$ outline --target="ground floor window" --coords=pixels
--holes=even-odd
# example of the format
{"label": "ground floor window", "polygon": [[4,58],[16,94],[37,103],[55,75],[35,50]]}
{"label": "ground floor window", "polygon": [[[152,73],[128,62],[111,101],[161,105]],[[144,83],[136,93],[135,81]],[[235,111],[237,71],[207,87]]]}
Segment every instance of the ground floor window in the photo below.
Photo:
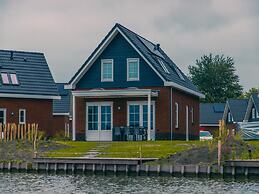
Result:
{"label": "ground floor window", "polygon": [[6,109],[0,108],[0,124],[6,124]]}
{"label": "ground floor window", "polygon": [[[128,125],[134,127],[148,127],[148,102],[144,101],[140,101],[138,102],[128,102]],[[151,129],[155,128],[154,127],[155,115],[155,105],[153,101],[152,100],[151,107]]]}
{"label": "ground floor window", "polygon": [[25,124],[26,122],[26,110],[24,109],[19,109],[19,124]]}
{"label": "ground floor window", "polygon": [[87,103],[87,130],[111,130],[112,128],[112,106],[111,104],[101,103]]}

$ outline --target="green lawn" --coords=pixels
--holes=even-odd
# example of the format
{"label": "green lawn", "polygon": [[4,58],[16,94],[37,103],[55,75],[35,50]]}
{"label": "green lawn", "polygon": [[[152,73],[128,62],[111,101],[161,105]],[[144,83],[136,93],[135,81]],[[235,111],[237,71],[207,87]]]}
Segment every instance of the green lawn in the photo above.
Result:
{"label": "green lawn", "polygon": [[86,155],[87,152],[92,149],[96,147],[97,145],[97,143],[95,142],[90,142],[72,141],[56,141],[57,144],[60,144],[68,147],[66,148],[51,151],[49,152],[45,152],[45,154],[44,155],[48,157],[80,157]]}
{"label": "green lawn", "polygon": [[206,142],[194,141],[188,141],[190,142],[182,141],[154,141],[132,142],[84,142],[62,141],[58,141],[55,143],[62,144],[68,146],[68,148],[52,151],[45,154],[45,156],[52,157],[77,157],[84,156],[90,150],[94,148],[98,149],[100,153],[97,157],[103,157],[126,158],[131,158],[140,157],[140,151],[141,153],[141,157],[150,158],[163,158],[178,152],[193,148],[194,147],[203,145],[207,144]]}
{"label": "green lawn", "polygon": [[133,158],[140,157],[140,153],[141,153],[141,157],[146,158],[164,158],[170,155],[198,146],[205,145],[205,142],[195,141],[188,141],[190,142],[182,141],[150,141],[144,142],[146,141],[142,142],[111,142],[109,146],[105,149],[104,149],[102,154],[98,156],[101,157],[112,157]]}

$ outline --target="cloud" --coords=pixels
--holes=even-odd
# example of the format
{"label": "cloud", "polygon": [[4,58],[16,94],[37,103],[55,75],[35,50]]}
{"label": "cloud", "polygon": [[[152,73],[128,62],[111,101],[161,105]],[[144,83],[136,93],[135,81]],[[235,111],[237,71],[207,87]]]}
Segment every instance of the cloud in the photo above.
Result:
{"label": "cloud", "polygon": [[9,1],[5,0],[0,2],[0,37],[1,49],[31,50],[44,52],[46,56],[55,79],[58,81],[68,81],[74,73],[82,64],[101,40],[117,21],[134,31],[155,42],[159,42],[164,50],[166,50],[170,57],[187,73],[187,67],[194,64],[196,59],[207,53],[224,54],[232,56],[235,60],[238,73],[240,75],[241,83],[247,89],[250,87],[259,86],[259,80],[257,79],[259,72],[259,59],[257,55],[259,48],[259,40],[258,36],[259,28],[257,23],[259,18],[258,5],[258,1],[228,0],[215,0],[211,1],[203,0],[199,0],[195,1],[191,0],[164,0],[160,1],[154,0],[146,0],[138,1],[126,0],[122,1],[118,0],[103,1],[67,0],[46,0],[42,1],[28,0],[21,1],[17,0]]}

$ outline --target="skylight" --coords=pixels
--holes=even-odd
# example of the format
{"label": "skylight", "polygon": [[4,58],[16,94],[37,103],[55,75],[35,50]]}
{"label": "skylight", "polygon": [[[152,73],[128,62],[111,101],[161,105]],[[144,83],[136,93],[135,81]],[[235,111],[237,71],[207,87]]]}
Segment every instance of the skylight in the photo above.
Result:
{"label": "skylight", "polygon": [[8,74],[6,73],[1,73],[2,83],[5,84],[10,84],[8,77]]}
{"label": "skylight", "polygon": [[19,85],[18,78],[17,80],[17,75],[14,73],[1,72],[2,83],[4,84]]}
{"label": "skylight", "polygon": [[17,77],[17,75],[13,73],[10,74],[11,81],[13,85],[18,85],[19,83]]}
{"label": "skylight", "polygon": [[176,66],[175,68],[176,72],[180,78],[181,80],[185,81],[185,79],[180,71]]}
{"label": "skylight", "polygon": [[169,74],[170,73],[164,63],[161,59],[158,59],[159,62],[164,71]]}

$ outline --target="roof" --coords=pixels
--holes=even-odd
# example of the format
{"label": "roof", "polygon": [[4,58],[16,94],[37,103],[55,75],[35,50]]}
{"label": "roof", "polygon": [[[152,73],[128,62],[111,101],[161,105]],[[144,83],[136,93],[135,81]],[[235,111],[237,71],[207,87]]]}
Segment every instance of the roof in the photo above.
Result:
{"label": "roof", "polygon": [[249,100],[247,99],[228,99],[227,103],[228,103],[229,108],[235,122],[243,122],[243,120],[244,120]]}
{"label": "roof", "polygon": [[225,103],[201,103],[200,106],[200,124],[215,124],[215,125],[219,123],[219,119],[220,121],[223,117],[223,116],[225,105]]}
{"label": "roof", "polygon": [[43,53],[32,52],[18,51],[4,50],[0,50],[0,72],[16,73],[18,79],[19,85],[3,84],[0,78],[0,96],[6,96],[10,95],[10,97],[22,97],[23,95],[34,98],[58,98],[58,93],[57,88],[44,55]]}
{"label": "roof", "polygon": [[59,100],[53,100],[53,114],[64,114],[64,113],[68,114],[70,111],[70,91],[65,89],[64,90],[64,85],[66,84],[62,83],[56,83],[58,90],[59,94],[61,97],[61,99]]}
{"label": "roof", "polygon": [[[69,84],[73,85],[73,83],[77,82],[79,78],[81,73],[85,73],[84,70],[85,68],[87,72],[87,67],[98,51],[102,52],[101,48],[106,42],[110,42],[106,39],[113,38],[111,33],[120,32],[127,39],[132,46],[136,48],[136,49],[147,61],[151,65],[152,69],[156,72],[165,83],[173,83],[173,86],[184,91],[194,94],[201,97],[205,96],[197,89],[197,88],[167,55],[159,46],[157,50],[154,49],[156,45],[150,41],[135,33],[123,26],[117,23],[106,36],[86,61],[72,78],[69,83]],[[169,73],[165,72],[159,61],[159,59],[163,61],[165,66]]]}

